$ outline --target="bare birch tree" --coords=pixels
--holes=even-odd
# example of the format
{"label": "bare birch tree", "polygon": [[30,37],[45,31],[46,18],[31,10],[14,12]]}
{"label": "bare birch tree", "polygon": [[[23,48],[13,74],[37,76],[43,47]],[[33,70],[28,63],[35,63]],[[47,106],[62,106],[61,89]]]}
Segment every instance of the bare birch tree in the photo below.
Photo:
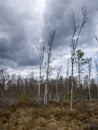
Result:
{"label": "bare birch tree", "polygon": [[56,80],[56,94],[55,98],[56,96],[56,101],[59,102],[59,98],[58,85],[58,81],[60,77],[61,69],[61,67],[59,67],[58,70]]}
{"label": "bare birch tree", "polygon": [[66,76],[66,97],[67,99],[70,91],[69,90],[69,80],[68,82],[69,76],[69,60],[68,58],[67,63]]}
{"label": "bare birch tree", "polygon": [[[96,67],[96,71],[97,83],[97,101],[98,99],[98,64],[95,60]],[[96,35],[95,38],[98,44],[98,37]]]}
{"label": "bare birch tree", "polygon": [[42,72],[44,59],[45,46],[44,43],[40,43],[39,47],[38,48],[40,61],[39,72],[39,78],[38,91],[38,100],[37,98],[38,103],[40,103],[41,97],[41,92],[40,94],[41,90],[40,91],[41,87],[42,77]]}
{"label": "bare birch tree", "polygon": [[98,64],[95,60],[96,69],[96,73],[97,83],[97,101],[98,99]]}
{"label": "bare birch tree", "polygon": [[48,102],[48,83],[49,79],[50,69],[51,58],[52,46],[54,41],[55,35],[55,29],[49,36],[48,42],[47,45],[47,50],[46,48],[47,53],[47,57],[46,70],[46,81],[45,85],[44,98],[44,105],[47,106]]}
{"label": "bare birch tree", "polygon": [[83,7],[81,10],[82,14],[82,19],[80,25],[78,25],[76,24],[76,20],[75,13],[73,13],[73,32],[71,40],[71,46],[70,44],[72,52],[71,53],[71,79],[72,77],[71,84],[71,89],[70,104],[70,113],[72,111],[73,103],[73,94],[74,80],[73,82],[74,78],[73,76],[74,74],[74,69],[75,55],[76,50],[79,39],[80,34],[83,28],[87,21],[87,12],[86,8]]}
{"label": "bare birch tree", "polygon": [[91,74],[91,69],[92,61],[92,57],[88,63],[88,89],[89,99],[91,102],[91,90],[90,86]]}

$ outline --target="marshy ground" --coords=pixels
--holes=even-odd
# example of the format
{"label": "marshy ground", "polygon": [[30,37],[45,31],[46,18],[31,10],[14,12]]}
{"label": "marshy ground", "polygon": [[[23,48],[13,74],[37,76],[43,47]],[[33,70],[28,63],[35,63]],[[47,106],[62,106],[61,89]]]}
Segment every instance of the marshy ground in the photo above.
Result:
{"label": "marshy ground", "polygon": [[80,106],[78,101],[74,101],[72,113],[69,113],[69,102],[67,101],[64,103],[58,103],[50,102],[48,106],[44,108],[37,105],[33,102],[28,100],[26,101],[15,101],[10,103],[10,105],[6,105],[6,107],[2,109],[0,109],[0,130],[98,130],[98,101],[93,100],[90,102],[85,103],[84,107],[82,111],[80,110]]}

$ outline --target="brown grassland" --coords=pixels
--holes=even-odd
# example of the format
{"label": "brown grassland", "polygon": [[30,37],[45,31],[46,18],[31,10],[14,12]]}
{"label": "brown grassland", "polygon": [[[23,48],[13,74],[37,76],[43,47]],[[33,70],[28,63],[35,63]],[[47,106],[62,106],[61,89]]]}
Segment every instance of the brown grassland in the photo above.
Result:
{"label": "brown grassland", "polygon": [[90,102],[85,103],[84,107],[83,108],[81,112],[80,107],[80,106],[78,101],[74,101],[73,108],[73,110],[70,114],[69,111],[69,102],[67,101],[64,103],[60,103],[50,102],[48,106],[44,108],[37,105],[33,102],[28,100],[26,101],[19,101],[10,103],[10,105],[6,105],[6,107],[2,109],[0,109],[0,130],[98,130],[98,101],[93,100]]}

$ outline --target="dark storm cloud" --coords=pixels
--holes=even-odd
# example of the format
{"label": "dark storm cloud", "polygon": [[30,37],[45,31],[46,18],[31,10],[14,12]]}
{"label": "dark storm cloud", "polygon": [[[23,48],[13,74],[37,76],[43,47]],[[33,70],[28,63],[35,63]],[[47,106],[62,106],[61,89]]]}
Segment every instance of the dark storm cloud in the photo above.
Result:
{"label": "dark storm cloud", "polygon": [[46,7],[47,5],[46,11],[44,16],[45,18],[44,20],[45,24],[43,34],[46,41],[47,38],[49,33],[51,33],[54,28],[56,31],[56,42],[59,46],[62,42],[68,35],[69,37],[70,32],[69,28],[69,24],[68,21],[71,22],[69,21],[70,17],[68,17],[68,14],[72,13],[68,11],[69,6],[70,4],[70,0],[64,1],[65,0],[60,1],[62,0],[56,0],[52,1],[52,0],[49,1],[50,0],[46,1]]}
{"label": "dark storm cloud", "polygon": [[[43,25],[41,25],[42,23],[41,19],[37,13],[35,7],[36,0],[24,0],[24,4],[22,0],[12,1],[14,0],[0,0],[0,65],[7,65],[11,67],[30,66],[35,66],[39,64],[39,59],[37,50],[34,48],[34,44],[38,43],[40,39],[47,41],[49,35],[52,31],[52,30],[56,29],[56,35],[55,39],[54,48],[55,49],[60,46],[60,50],[58,49],[59,52],[63,47],[65,47],[64,49],[69,46],[72,34],[72,12],[74,11],[76,14],[78,22],[80,22],[81,16],[81,7],[86,6],[88,11],[89,11],[88,18],[88,22],[85,26],[81,34],[79,42],[80,45],[84,44],[84,43],[88,45],[93,45],[93,38],[96,33],[96,26],[97,22],[96,17],[98,16],[97,11],[98,13],[98,0],[45,0],[46,2],[46,8],[44,12],[43,21]],[[29,8],[33,9],[29,11]],[[40,32],[42,32],[42,35],[40,35]],[[32,2],[32,6],[30,7],[30,6]],[[18,3],[20,4],[15,4]],[[39,11],[40,12],[41,8]]]}
{"label": "dark storm cloud", "polygon": [[[36,52],[35,51],[33,47],[32,49],[32,44],[29,44],[29,37],[27,37],[27,33],[26,31],[24,22],[29,19],[29,16],[24,16],[27,14],[22,14],[18,13],[18,8],[15,10],[9,6],[9,3],[5,3],[1,0],[0,1],[0,64],[3,64],[7,62],[7,66],[8,65],[11,67],[15,65],[19,67],[20,66],[34,65],[38,64],[38,57],[36,56],[32,56],[31,58],[31,55],[35,55]],[[35,52],[33,53],[31,52]],[[34,39],[33,40],[34,42]]]}
{"label": "dark storm cloud", "polygon": [[68,47],[70,44],[72,33],[72,15],[73,11],[75,12],[78,25],[81,21],[81,8],[85,6],[87,8],[88,14],[88,21],[84,27],[84,29],[82,31],[79,43],[80,45],[85,44],[85,43],[89,45],[90,43],[92,46],[93,42],[93,38],[96,32],[96,24],[92,21],[94,21],[94,18],[97,12],[98,6],[98,1],[96,0],[46,0],[46,11],[44,16],[45,28],[44,26],[43,36],[45,40],[47,40],[48,34],[54,29],[56,29],[57,32],[56,37],[55,43],[55,47],[60,46],[62,46],[66,44]]}

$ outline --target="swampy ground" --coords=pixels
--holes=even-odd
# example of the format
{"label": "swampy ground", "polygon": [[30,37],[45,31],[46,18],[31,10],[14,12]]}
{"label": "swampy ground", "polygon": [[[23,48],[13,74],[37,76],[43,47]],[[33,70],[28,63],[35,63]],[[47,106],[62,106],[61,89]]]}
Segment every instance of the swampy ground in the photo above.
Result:
{"label": "swampy ground", "polygon": [[73,106],[73,110],[70,114],[69,111],[69,103],[70,102],[66,101],[63,103],[50,102],[48,106],[47,107],[43,107],[36,104],[32,101],[29,100],[25,101],[15,101],[11,102],[8,106],[7,104],[1,109],[0,110],[0,130],[98,130],[98,101],[93,100],[89,102],[85,103],[82,110],[80,110],[80,105],[78,101],[74,101]]}

